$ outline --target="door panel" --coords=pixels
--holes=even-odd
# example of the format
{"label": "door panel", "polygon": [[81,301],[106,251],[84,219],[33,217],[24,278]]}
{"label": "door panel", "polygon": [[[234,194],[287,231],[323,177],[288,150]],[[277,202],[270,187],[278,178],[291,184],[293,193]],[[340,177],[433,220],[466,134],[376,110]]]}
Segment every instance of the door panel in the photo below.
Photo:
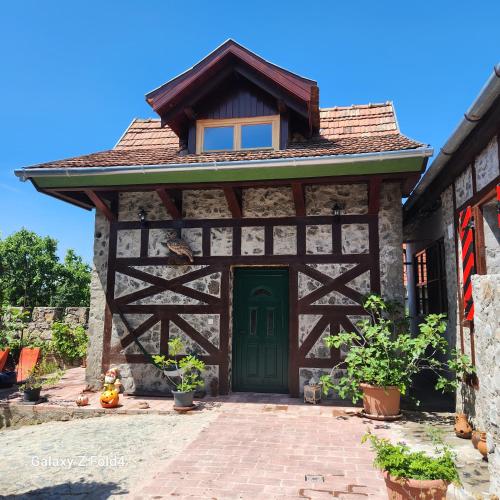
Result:
{"label": "door panel", "polygon": [[234,275],[233,320],[233,387],[235,391],[279,392],[288,393],[288,271],[284,269],[236,269]]}

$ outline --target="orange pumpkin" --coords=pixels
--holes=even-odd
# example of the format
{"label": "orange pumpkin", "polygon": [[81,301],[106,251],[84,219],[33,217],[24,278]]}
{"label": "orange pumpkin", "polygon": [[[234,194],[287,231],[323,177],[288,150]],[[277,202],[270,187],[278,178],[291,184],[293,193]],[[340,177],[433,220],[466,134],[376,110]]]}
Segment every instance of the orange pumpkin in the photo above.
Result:
{"label": "orange pumpkin", "polygon": [[119,399],[119,395],[118,390],[114,389],[112,390],[106,390],[101,393],[100,398],[100,403],[103,408],[114,408],[118,406]]}

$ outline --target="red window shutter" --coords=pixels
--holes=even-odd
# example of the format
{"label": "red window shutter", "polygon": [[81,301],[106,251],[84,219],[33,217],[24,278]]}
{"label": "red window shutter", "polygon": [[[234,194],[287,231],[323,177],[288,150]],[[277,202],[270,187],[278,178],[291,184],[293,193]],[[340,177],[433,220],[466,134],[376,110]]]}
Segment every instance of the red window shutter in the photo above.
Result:
{"label": "red window shutter", "polygon": [[497,184],[496,188],[497,206],[497,210],[498,226],[500,229],[500,184]]}
{"label": "red window shutter", "polygon": [[474,316],[474,306],[472,294],[471,276],[476,273],[474,247],[474,232],[472,212],[471,206],[467,206],[459,215],[460,227],[460,235],[462,254],[463,286],[464,314],[465,319],[472,320]]}

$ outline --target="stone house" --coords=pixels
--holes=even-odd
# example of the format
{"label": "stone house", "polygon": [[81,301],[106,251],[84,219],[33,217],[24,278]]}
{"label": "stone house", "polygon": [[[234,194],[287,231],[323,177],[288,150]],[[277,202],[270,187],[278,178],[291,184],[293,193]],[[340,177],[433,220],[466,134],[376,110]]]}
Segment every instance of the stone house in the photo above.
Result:
{"label": "stone house", "polygon": [[[149,362],[151,354],[168,353],[168,338],[181,337],[190,352],[196,352],[208,365],[206,380],[218,377],[220,392],[241,391],[280,392],[298,396],[305,382],[329,370],[343,354],[326,348],[321,340],[329,333],[352,329],[363,312],[362,297],[371,290],[393,300],[403,301],[402,230],[401,198],[410,194],[433,150],[400,134],[392,102],[320,109],[318,83],[272,64],[230,39],[194,66],[146,95],[146,100],[160,117],[156,119],[134,119],[112,150],[31,166],[16,172],[22,179],[31,181],[37,190],[88,210],[95,207],[95,237],[87,379],[96,386],[99,375],[111,365],[119,366],[125,389],[131,393],[167,392],[168,386],[160,371]],[[193,261],[168,249],[179,237],[192,249]]]}
{"label": "stone house", "polygon": [[493,73],[404,206],[404,232],[407,254],[408,297],[410,314],[418,320],[419,316],[429,313],[448,313],[448,337],[451,345],[456,345],[458,350],[469,355],[476,366],[477,377],[468,381],[457,394],[457,411],[467,413],[478,429],[487,431],[491,454],[489,462],[492,492],[500,492],[500,448],[493,445],[500,441],[500,221],[499,215],[500,151],[500,65],[496,65]]}

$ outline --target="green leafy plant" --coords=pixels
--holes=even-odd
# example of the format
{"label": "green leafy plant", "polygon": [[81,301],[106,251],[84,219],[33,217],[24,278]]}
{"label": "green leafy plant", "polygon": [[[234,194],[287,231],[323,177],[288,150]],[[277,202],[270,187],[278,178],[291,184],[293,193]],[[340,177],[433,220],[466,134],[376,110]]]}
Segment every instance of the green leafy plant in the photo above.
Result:
{"label": "green leafy plant", "polygon": [[30,312],[19,307],[7,306],[2,306],[0,309],[0,349],[9,348],[15,361],[17,363],[21,349],[25,347],[34,348],[40,348],[42,353],[48,353],[50,349],[49,343],[43,340],[33,332],[27,332],[26,327],[30,317]]}
{"label": "green leafy plant", "polygon": [[13,349],[17,347],[16,342],[21,337],[26,324],[29,320],[30,315],[29,311],[24,310],[20,307],[2,306],[0,309],[0,349],[4,349],[7,347]]}
{"label": "green leafy plant", "polygon": [[41,236],[24,228],[0,240],[0,303],[26,307],[43,306],[69,307],[74,306],[88,306],[90,299],[90,266],[84,262],[73,250],[68,250],[63,263],[61,263],[57,254],[57,242],[54,238]]}
{"label": "green leafy plant", "polygon": [[434,455],[430,455],[423,452],[412,452],[408,446],[404,443],[392,444],[389,440],[377,437],[371,433],[367,433],[362,437],[362,442],[370,441],[371,447],[375,452],[374,466],[382,470],[386,471],[392,476],[396,478],[423,480],[443,480],[452,483],[460,484],[458,473],[455,464],[455,456],[448,446],[444,445],[443,440],[436,440],[435,436],[431,436],[435,445],[435,451]]}
{"label": "green leafy plant", "polygon": [[24,383],[20,386],[20,390],[31,390],[51,386],[57,384],[65,372],[58,367],[57,363],[45,360],[40,361],[42,362],[37,363],[33,369],[29,373]]}
{"label": "green leafy plant", "polygon": [[168,343],[169,353],[171,357],[168,358],[163,355],[153,355],[152,357],[154,362],[158,368],[162,369],[164,373],[171,383],[175,386],[177,391],[182,392],[191,392],[204,385],[201,374],[205,369],[205,363],[193,355],[189,354],[181,357],[181,353],[185,352],[185,346],[179,338],[171,338]]}
{"label": "green leafy plant", "polygon": [[61,356],[64,360],[71,361],[84,358],[85,357],[88,344],[88,335],[83,326],[79,325],[73,326],[63,322],[54,322],[52,325],[52,337],[51,346],[53,351]]}
{"label": "green leafy plant", "polygon": [[[455,351],[451,351],[451,358],[447,361],[440,360],[448,353],[448,344],[443,334],[446,329],[445,315],[439,314],[429,314],[419,326],[419,333],[415,336],[404,330],[405,323],[390,316],[394,309],[385,303],[382,298],[376,295],[371,295],[364,301],[364,307],[370,317],[357,323],[360,332],[344,332],[326,337],[325,342],[329,348],[343,348],[347,350],[346,358],[331,369],[331,373],[320,378],[325,395],[333,388],[342,398],[350,397],[354,403],[363,396],[360,384],[365,383],[380,387],[396,386],[404,396],[407,391],[415,375],[425,369],[433,370],[438,376],[436,388],[444,391],[455,389],[463,375],[475,371],[466,355],[458,356]],[[333,378],[334,371],[339,369],[345,369],[345,372],[336,383]]]}

